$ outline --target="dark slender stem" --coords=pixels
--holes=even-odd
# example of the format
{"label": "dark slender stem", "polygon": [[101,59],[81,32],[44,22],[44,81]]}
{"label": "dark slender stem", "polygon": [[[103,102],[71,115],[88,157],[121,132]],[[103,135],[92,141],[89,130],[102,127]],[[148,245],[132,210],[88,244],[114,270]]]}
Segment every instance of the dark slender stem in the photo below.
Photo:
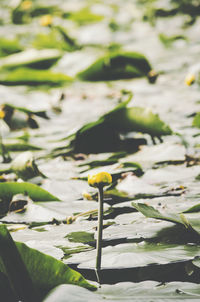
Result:
{"label": "dark slender stem", "polygon": [[99,272],[101,268],[101,262],[102,246],[102,242],[103,224],[103,187],[99,187],[98,190],[99,190],[98,199],[99,206],[98,211],[98,227],[97,244],[97,252],[96,263],[96,267],[97,277]]}

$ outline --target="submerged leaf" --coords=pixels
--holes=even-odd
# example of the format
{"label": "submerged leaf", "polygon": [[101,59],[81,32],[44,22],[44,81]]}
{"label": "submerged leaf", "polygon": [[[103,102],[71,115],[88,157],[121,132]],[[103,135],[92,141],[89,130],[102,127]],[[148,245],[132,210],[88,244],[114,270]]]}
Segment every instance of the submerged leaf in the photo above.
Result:
{"label": "submerged leaf", "polygon": [[82,80],[89,81],[107,81],[123,79],[135,78],[147,76],[151,83],[155,82],[157,75],[154,73],[152,73],[152,69],[150,64],[143,54],[132,52],[114,52],[99,59],[86,69],[76,75]]}

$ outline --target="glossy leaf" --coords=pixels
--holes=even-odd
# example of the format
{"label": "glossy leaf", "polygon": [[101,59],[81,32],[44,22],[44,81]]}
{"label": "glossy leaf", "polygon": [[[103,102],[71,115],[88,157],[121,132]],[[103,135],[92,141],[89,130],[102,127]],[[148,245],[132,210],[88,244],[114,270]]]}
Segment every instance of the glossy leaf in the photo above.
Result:
{"label": "glossy leaf", "polygon": [[28,194],[29,197],[34,201],[59,201],[59,199],[55,196],[54,196],[47,191],[38,186],[37,185],[26,182],[19,183],[15,182],[8,182],[6,183],[0,183],[0,199],[8,201],[10,201],[14,195],[21,193],[22,194]]}
{"label": "glossy leaf", "polygon": [[[1,255],[0,268],[1,272],[6,272],[18,297],[25,301],[38,301],[36,294],[41,298],[48,293],[48,291],[57,286],[65,283],[78,285],[93,290],[97,288],[90,284],[77,272],[73,270],[63,263],[50,256],[44,254],[34,249],[27,247],[25,244],[13,241],[7,229],[2,225],[0,228],[0,238],[2,243],[4,243],[4,247],[0,249],[0,257]],[[36,292],[33,291],[35,287]]]}

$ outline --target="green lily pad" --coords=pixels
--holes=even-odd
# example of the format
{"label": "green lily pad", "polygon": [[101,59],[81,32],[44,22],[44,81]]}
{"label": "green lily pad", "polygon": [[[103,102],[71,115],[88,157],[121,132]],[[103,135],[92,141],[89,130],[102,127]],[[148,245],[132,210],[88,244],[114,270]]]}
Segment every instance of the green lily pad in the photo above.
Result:
{"label": "green lily pad", "polygon": [[0,199],[4,200],[8,202],[12,199],[13,195],[20,194],[18,193],[24,194],[28,194],[29,197],[34,201],[59,201],[59,199],[55,196],[51,194],[47,191],[37,185],[26,182],[19,183],[15,182],[9,182],[5,183],[0,183]]}
{"label": "green lily pad", "polygon": [[46,176],[40,171],[39,170],[34,160],[33,155],[30,151],[28,151],[26,152],[20,153],[13,161],[11,164],[11,167],[12,171],[16,173],[18,177],[23,178],[21,179],[26,180],[39,176],[46,178]]}
{"label": "green lily pad", "polygon": [[72,242],[87,243],[91,241],[94,241],[94,235],[93,233],[83,232],[85,231],[82,231],[78,232],[74,232],[70,233],[65,237],[69,239],[68,240]]}
{"label": "green lily pad", "polygon": [[5,37],[1,37],[0,40],[0,57],[2,57],[10,55],[14,53],[17,53],[23,50],[22,46],[20,46],[19,41],[16,39],[12,39],[12,40],[4,38]]}
{"label": "green lily pad", "polygon": [[185,213],[193,213],[200,212],[200,203],[198,204],[197,204],[189,208],[182,212]]}
{"label": "green lily pad", "polygon": [[73,12],[68,12],[63,14],[63,17],[71,20],[78,23],[79,25],[83,25],[89,23],[99,22],[104,19],[104,16],[102,15],[92,13],[89,7],[85,7],[81,9],[81,10]]}
{"label": "green lily pad", "polygon": [[195,127],[200,128],[200,112],[198,112],[195,116],[193,120],[192,125]]}
{"label": "green lily pad", "polygon": [[153,114],[149,109],[140,107],[132,107],[130,108],[126,106],[130,101],[132,97],[132,94],[130,94],[127,100],[123,102],[111,111],[99,118],[96,122],[92,122],[83,126],[82,128],[78,130],[71,141],[70,145],[75,152],[90,153],[94,153],[115,151],[119,151],[119,148],[124,149],[128,148],[137,149],[140,144],[144,143],[144,141],[134,139],[129,143],[120,139],[120,133],[137,132],[147,133],[153,137],[160,137],[164,135],[171,135],[172,131],[169,126],[162,121],[157,114]]}
{"label": "green lily pad", "polygon": [[0,256],[0,271],[7,274],[18,299],[28,301],[38,301],[37,297],[42,298],[54,287],[65,283],[78,285],[93,290],[97,288],[90,284],[77,272],[73,270],[63,263],[50,256],[44,254],[34,249],[29,248],[25,244],[13,241],[9,233],[3,224],[0,228],[0,240],[3,245],[1,243]]}
{"label": "green lily pad", "polygon": [[200,234],[195,228],[191,222],[182,214],[179,215],[179,216],[176,214],[171,214],[165,213],[163,214],[151,206],[141,203],[136,203],[132,202],[133,207],[135,208],[145,216],[149,218],[152,218],[160,220],[168,221],[176,224],[181,225],[187,229],[187,230],[192,232],[196,234],[198,236],[200,236]]}
{"label": "green lily pad", "polygon": [[20,85],[31,85],[29,86],[42,85],[61,86],[67,83],[72,81],[72,78],[64,74],[47,70],[37,70],[29,68],[18,68],[10,72],[4,70],[1,70],[0,80],[0,84],[11,86]]}
{"label": "green lily pad", "polygon": [[144,55],[134,52],[123,52],[114,52],[107,55],[99,59],[91,65],[86,69],[81,72],[77,75],[79,79],[86,81],[107,81],[123,79],[135,78],[147,76],[151,82],[156,81],[156,76],[150,73],[152,69],[150,64]]}
{"label": "green lily pad", "polygon": [[17,54],[13,54],[2,59],[0,59],[0,67],[6,69],[12,69],[26,67],[37,69],[47,69],[51,67],[54,64],[61,58],[62,54],[60,51],[47,49],[47,50],[43,49],[43,50],[30,49],[24,51]]}

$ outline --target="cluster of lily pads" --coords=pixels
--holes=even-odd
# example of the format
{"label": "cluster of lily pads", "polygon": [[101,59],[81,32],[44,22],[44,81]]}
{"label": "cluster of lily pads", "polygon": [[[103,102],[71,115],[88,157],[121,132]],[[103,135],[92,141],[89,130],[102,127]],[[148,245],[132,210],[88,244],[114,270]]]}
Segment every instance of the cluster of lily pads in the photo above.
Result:
{"label": "cluster of lily pads", "polygon": [[[76,285],[93,291],[97,290],[96,281],[105,284],[114,284],[122,282],[158,282],[164,284],[168,282],[192,282],[194,295],[199,295],[199,290],[195,287],[195,283],[200,283],[199,276],[200,270],[199,257],[200,231],[199,218],[200,204],[196,201],[176,208],[163,205],[162,198],[179,198],[183,197],[188,188],[181,184],[172,188],[160,185],[151,192],[141,190],[146,184],[144,178],[149,170],[154,171],[170,166],[197,167],[200,161],[198,157],[185,155],[180,159],[171,159],[164,155],[159,160],[160,153],[164,153],[166,141],[175,139],[179,147],[187,149],[189,144],[182,133],[174,130],[153,110],[144,106],[133,106],[134,95],[131,88],[132,80],[146,78],[145,85],[157,85],[157,79],[162,76],[162,71],[155,71],[147,57],[138,51],[127,49],[118,44],[100,45],[82,43],[63,25],[66,21],[78,28],[104,22],[106,17],[91,10],[90,4],[77,10],[65,10],[65,6],[42,4],[38,1],[21,0],[11,4],[3,3],[3,8],[9,16],[9,24],[14,28],[33,26],[33,33],[20,33],[15,37],[0,37],[0,84],[17,92],[21,89],[27,93],[34,91],[50,94],[52,89],[58,90],[60,96],[56,106],[51,105],[47,110],[35,110],[28,106],[2,100],[0,106],[0,219],[0,288],[3,296],[9,301],[61,301],[67,294],[73,298],[74,292],[70,284]],[[106,83],[108,89],[115,89],[121,80],[126,88],[116,94],[112,108],[74,129],[67,130],[66,134],[52,140],[40,138],[40,131],[47,127],[63,114],[63,104],[67,102],[65,95],[71,87],[75,90],[86,84],[89,90]],[[75,201],[87,204],[85,210],[57,215],[56,211],[65,201],[54,193],[52,188],[45,189],[45,185],[51,178],[48,170],[42,169],[45,163],[53,163],[52,171],[66,163],[76,171],[68,183],[75,183],[80,197]],[[136,3],[143,13],[143,20],[155,24],[159,18],[175,17],[180,14],[188,16],[184,26],[190,26],[196,22],[199,15],[200,7],[196,1],[170,0],[166,8],[160,8],[158,1],[137,0]],[[57,259],[12,239],[21,231],[45,233],[50,225],[68,244],[51,243],[56,248],[63,252]],[[167,50],[177,41],[188,41],[184,35],[168,36],[160,32],[158,38]],[[129,31],[128,24],[119,25],[117,21],[111,18],[108,22],[108,29],[115,34],[118,30]],[[200,112],[192,112],[189,128],[200,129]],[[199,71],[190,72],[184,81],[189,86],[199,80]],[[182,293],[188,296],[193,295],[189,285],[189,295],[182,283],[178,283],[181,292],[164,288],[163,292],[173,291],[175,297]],[[82,297],[93,300],[98,296],[78,288]],[[92,56],[83,62],[81,55],[91,51]],[[87,179],[92,187],[97,187],[99,191],[87,188]],[[94,230],[97,224],[99,218],[98,239]],[[88,189],[83,194],[78,184]],[[36,144],[38,138],[48,144]],[[8,22],[2,17],[1,23],[6,26]],[[133,259],[126,264],[123,257]],[[136,191],[132,188],[133,184],[140,187]],[[142,164],[147,156],[148,166]],[[135,293],[141,294],[134,284]],[[199,133],[195,131],[194,138],[198,138]],[[113,3],[113,12],[118,10]],[[151,164],[151,149],[154,158]],[[199,173],[194,181],[199,181]],[[120,261],[116,265],[115,256]],[[45,216],[47,208],[50,214]],[[97,200],[100,207],[97,211]],[[107,185],[103,193],[103,185]],[[95,267],[96,252],[97,248],[97,258]],[[137,258],[138,253],[142,259]]]}

